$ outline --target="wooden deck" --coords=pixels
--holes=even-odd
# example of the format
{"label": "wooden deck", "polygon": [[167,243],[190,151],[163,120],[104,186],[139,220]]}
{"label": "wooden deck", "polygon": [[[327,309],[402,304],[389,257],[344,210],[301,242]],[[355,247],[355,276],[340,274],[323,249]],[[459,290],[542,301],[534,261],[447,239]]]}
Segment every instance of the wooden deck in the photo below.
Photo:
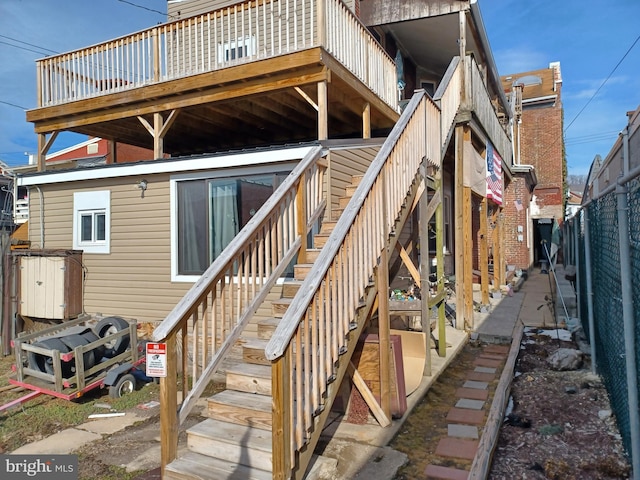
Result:
{"label": "wooden deck", "polygon": [[[231,149],[332,138],[383,136],[387,134],[399,117],[394,62],[345,5],[336,0],[279,2],[272,9],[268,0],[264,2],[250,1],[195,17],[166,24],[98,45],[40,60],[37,64],[38,107],[27,112],[27,120],[34,123],[35,132],[40,135],[39,154],[44,155],[53,142],[45,136],[62,131],[70,131],[152,149],[155,157],[208,153]],[[286,8],[287,20],[283,25],[281,8]]]}

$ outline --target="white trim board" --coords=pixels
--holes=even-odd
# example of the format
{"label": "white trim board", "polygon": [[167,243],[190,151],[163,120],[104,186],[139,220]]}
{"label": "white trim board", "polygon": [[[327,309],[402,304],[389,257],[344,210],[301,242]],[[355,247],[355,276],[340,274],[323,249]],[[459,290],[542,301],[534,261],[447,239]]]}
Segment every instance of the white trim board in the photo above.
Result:
{"label": "white trim board", "polygon": [[164,173],[174,173],[199,170],[212,170],[222,168],[238,167],[264,164],[302,159],[316,145],[310,146],[222,154],[203,157],[141,162],[133,164],[118,164],[100,167],[85,168],[60,172],[23,174],[17,178],[17,186],[31,186],[89,180]]}

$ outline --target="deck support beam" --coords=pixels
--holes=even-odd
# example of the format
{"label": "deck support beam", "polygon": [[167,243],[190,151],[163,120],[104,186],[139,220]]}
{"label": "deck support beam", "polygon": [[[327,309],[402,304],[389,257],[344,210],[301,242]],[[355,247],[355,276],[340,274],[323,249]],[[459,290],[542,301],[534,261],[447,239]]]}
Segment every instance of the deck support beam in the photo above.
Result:
{"label": "deck support beam", "polygon": [[161,113],[157,112],[153,114],[153,127],[143,116],[138,116],[138,119],[152,136],[154,141],[154,159],[160,159],[164,157],[164,145],[163,140],[169,130],[173,124],[180,110],[173,109],[165,121]]}
{"label": "deck support beam", "polygon": [[371,138],[371,106],[369,102],[366,102],[364,106],[362,115],[363,129],[363,139],[367,139]]}
{"label": "deck support beam", "polygon": [[56,138],[60,131],[53,131],[48,140],[45,134],[38,134],[38,143],[37,166],[37,171],[41,172],[46,170],[46,155]]}
{"label": "deck support beam", "polygon": [[[390,336],[389,291],[389,242],[385,235],[383,242],[384,247],[381,252],[378,266],[376,270],[376,280],[378,296],[379,350],[380,378],[380,387],[381,409],[386,418],[391,418],[391,383],[390,354],[391,347]],[[387,225],[387,213],[385,207],[382,210],[382,225]],[[385,179],[381,178],[381,184],[385,185]],[[384,175],[383,171],[380,175]]]}
{"label": "deck support beam", "polygon": [[480,243],[480,261],[481,283],[481,301],[483,305],[489,304],[489,293],[488,289],[489,283],[488,252],[488,209],[487,211],[488,203],[487,198],[483,197],[481,201],[480,214],[479,219],[480,223],[479,227]]}
{"label": "deck support beam", "polygon": [[318,95],[318,140],[324,140],[328,139],[328,88],[327,81],[325,80],[317,83]]}

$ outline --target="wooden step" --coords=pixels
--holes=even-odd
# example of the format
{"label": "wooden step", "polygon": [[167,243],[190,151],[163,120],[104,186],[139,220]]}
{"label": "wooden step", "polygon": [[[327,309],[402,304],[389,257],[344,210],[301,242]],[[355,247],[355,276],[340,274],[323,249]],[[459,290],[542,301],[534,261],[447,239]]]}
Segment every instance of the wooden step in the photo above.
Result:
{"label": "wooden step", "polygon": [[313,265],[313,263],[300,263],[295,265],[294,266],[294,275],[295,279],[300,280],[304,280],[311,269]]}
{"label": "wooden step", "polygon": [[272,400],[270,396],[254,394],[229,390],[225,390],[208,398],[208,404],[207,417],[221,421],[250,426],[265,430],[270,430],[272,425]]}
{"label": "wooden step", "polygon": [[338,200],[338,206],[342,209],[346,208],[346,207],[351,199],[351,196],[346,196],[344,197],[340,197]]}
{"label": "wooden step", "polygon": [[272,473],[224,461],[194,452],[187,451],[178,458],[166,466],[162,479],[167,480],[198,480],[214,478],[218,480],[272,480]]}
{"label": "wooden step", "polygon": [[269,318],[257,321],[257,339],[269,340],[280,322],[281,318]]}
{"label": "wooden step", "polygon": [[271,390],[272,386],[271,379],[271,367],[264,365],[258,365],[246,363],[239,363],[226,369],[226,385],[228,390],[232,390],[255,394],[266,395],[271,395]]}
{"label": "wooden step", "polygon": [[209,418],[187,430],[187,443],[189,450],[205,455],[214,454],[218,459],[266,471],[272,471],[272,432],[244,425],[233,424]]}
{"label": "wooden step", "polygon": [[351,181],[351,185],[358,186],[363,178],[364,176],[364,174],[360,174],[356,175],[352,175]]}
{"label": "wooden step", "polygon": [[315,263],[315,260],[316,262],[321,251],[321,249],[315,248],[311,249],[307,249],[306,256],[306,263]]}
{"label": "wooden step", "polygon": [[314,247],[320,249],[325,246],[330,235],[328,234],[319,233],[314,235]]}
{"label": "wooden step", "polygon": [[301,279],[287,279],[283,284],[282,293],[282,297],[287,298],[293,298],[297,293],[299,289],[303,282]]}
{"label": "wooden step", "polygon": [[351,197],[353,196],[358,186],[359,185],[347,185],[345,188],[345,190],[346,196]]}
{"label": "wooden step", "polygon": [[266,359],[264,351],[269,340],[252,338],[250,339],[243,339],[242,344],[242,357],[244,361],[251,364],[264,365],[270,366],[271,362]]}
{"label": "wooden step", "polygon": [[288,308],[291,303],[292,298],[279,298],[281,299],[272,300],[271,305],[272,303],[272,315],[277,318],[282,318],[282,317]]}
{"label": "wooden step", "polygon": [[325,233],[330,234],[333,230],[334,229],[337,222],[337,220],[324,220],[321,226],[320,233]]}

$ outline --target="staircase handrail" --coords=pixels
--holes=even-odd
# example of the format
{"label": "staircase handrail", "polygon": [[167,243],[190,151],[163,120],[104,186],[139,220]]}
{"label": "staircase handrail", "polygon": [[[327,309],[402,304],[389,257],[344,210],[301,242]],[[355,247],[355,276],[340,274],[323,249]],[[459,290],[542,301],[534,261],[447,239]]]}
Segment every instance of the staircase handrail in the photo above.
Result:
{"label": "staircase handrail", "polygon": [[[174,432],[185,419],[244,329],[277,280],[293,260],[300,249],[306,247],[306,236],[326,207],[323,182],[326,165],[323,159],[326,149],[319,145],[314,145],[264,204],[194,284],[183,298],[156,328],[152,335],[153,341],[176,345],[182,333],[182,351],[179,358],[167,354],[167,363],[174,362],[166,371],[177,372],[176,365],[183,365],[181,380],[183,399],[176,413],[164,412],[169,406],[163,405],[163,420],[171,425],[163,425],[162,432]],[[177,379],[161,378],[161,398],[176,399],[178,391]],[[175,448],[168,453],[162,452],[162,464],[166,465],[175,458]],[[162,444],[172,446],[176,439],[162,437]],[[188,360],[189,352],[193,355],[190,366]],[[190,344],[186,339],[190,334]],[[190,389],[189,374],[192,380]]]}
{"label": "staircase handrail", "polygon": [[307,465],[296,456],[304,448],[306,458],[319,434],[315,427],[318,417],[333,400],[335,391],[328,393],[329,385],[341,378],[335,371],[342,355],[353,350],[353,342],[347,344],[350,330],[361,331],[365,319],[358,312],[382,252],[387,245],[404,202],[419,176],[420,168],[427,164],[440,167],[440,111],[422,89],[415,93],[404,112],[368,169],[326,243],[280,322],[265,349],[265,355],[272,363],[273,421],[273,478],[287,478],[293,470],[302,473]]}

